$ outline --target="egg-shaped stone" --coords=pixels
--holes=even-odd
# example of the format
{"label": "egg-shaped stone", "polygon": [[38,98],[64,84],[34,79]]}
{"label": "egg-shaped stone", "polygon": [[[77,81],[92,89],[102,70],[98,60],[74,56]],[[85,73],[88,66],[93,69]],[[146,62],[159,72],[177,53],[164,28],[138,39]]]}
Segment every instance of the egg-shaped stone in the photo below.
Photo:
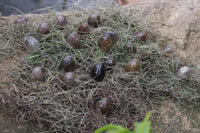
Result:
{"label": "egg-shaped stone", "polygon": [[112,31],[106,31],[104,34],[104,36],[110,35],[111,38],[113,43],[117,41],[118,40],[118,36],[116,32]]}
{"label": "egg-shaped stone", "polygon": [[88,19],[88,23],[91,27],[92,26],[96,28],[101,24],[100,15],[96,13],[92,14],[91,14]]}
{"label": "egg-shaped stone", "polygon": [[102,81],[104,78],[106,73],[106,69],[104,63],[102,62],[98,62],[91,70],[90,74],[92,78],[96,80],[97,81]]}
{"label": "egg-shaped stone", "polygon": [[132,51],[130,52],[135,53],[137,52],[136,46],[134,46],[134,44],[130,42],[128,42],[125,46],[124,48],[128,51]]}
{"label": "egg-shaped stone", "polygon": [[32,71],[31,75],[30,76],[33,81],[43,81],[44,79],[44,75],[42,71],[41,67],[35,67]]}
{"label": "egg-shaped stone", "polygon": [[184,66],[182,67],[181,67],[177,73],[177,77],[180,78],[185,78],[189,77],[190,73],[190,71],[189,67],[185,66]]}
{"label": "egg-shaped stone", "polygon": [[16,24],[23,24],[27,22],[28,21],[28,17],[26,16],[20,16],[22,17],[18,17],[14,22]]}
{"label": "egg-shaped stone", "polygon": [[136,33],[135,32],[134,39],[135,39],[139,41],[145,41],[147,37],[147,32],[145,31],[141,31]]}
{"label": "egg-shaped stone", "polygon": [[58,15],[57,21],[57,25],[59,25],[61,27],[65,26],[67,23],[67,19],[65,15],[60,15],[59,17]]}
{"label": "egg-shaped stone", "polygon": [[61,62],[59,66],[59,69],[67,72],[71,72],[75,70],[76,65],[74,59],[70,56],[66,56]]}
{"label": "egg-shaped stone", "polygon": [[48,23],[42,23],[39,27],[38,26],[37,33],[44,34],[46,34],[50,32],[50,27]]}
{"label": "egg-shaped stone", "polygon": [[78,49],[79,49],[81,45],[80,40],[80,38],[78,34],[76,33],[70,33],[67,38],[67,41],[73,48]]}
{"label": "egg-shaped stone", "polygon": [[174,52],[174,50],[172,46],[171,45],[167,45],[164,49],[164,53],[170,55],[168,54],[173,54]]}
{"label": "egg-shaped stone", "polygon": [[61,77],[61,79],[65,84],[69,86],[73,86],[76,85],[76,81],[73,73],[71,72],[69,72],[67,73]]}
{"label": "egg-shaped stone", "polygon": [[38,50],[40,46],[40,44],[38,40],[31,36],[25,36],[24,39],[24,47],[26,50],[26,51],[30,52],[34,52]]}
{"label": "egg-shaped stone", "polygon": [[98,46],[99,46],[101,50],[106,51],[107,51],[111,48],[112,44],[112,39],[110,35],[108,34],[104,34],[98,41]]}
{"label": "egg-shaped stone", "polygon": [[78,29],[77,33],[82,35],[85,34],[89,34],[90,30],[88,23],[81,23]]}
{"label": "egg-shaped stone", "polygon": [[129,62],[128,63],[125,68],[125,71],[128,72],[136,72],[140,71],[140,61],[137,59],[133,59]]}
{"label": "egg-shaped stone", "polygon": [[111,108],[111,100],[109,98],[105,97],[103,98],[100,100],[99,99],[98,106],[98,107],[101,113],[104,114],[108,114]]}

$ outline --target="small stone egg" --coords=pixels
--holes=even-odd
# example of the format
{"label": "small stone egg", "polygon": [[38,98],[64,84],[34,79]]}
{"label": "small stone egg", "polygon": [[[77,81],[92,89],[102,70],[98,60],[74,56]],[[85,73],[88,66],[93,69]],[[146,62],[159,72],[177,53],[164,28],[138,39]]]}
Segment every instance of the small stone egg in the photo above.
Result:
{"label": "small stone egg", "polygon": [[107,34],[110,35],[111,38],[113,43],[117,41],[118,39],[118,35],[113,31],[106,31],[104,35],[105,36],[107,36]]}
{"label": "small stone egg", "polygon": [[66,25],[67,24],[67,20],[66,16],[62,15],[58,17],[57,20],[57,25],[61,26],[62,27]]}
{"label": "small stone egg", "polygon": [[89,25],[86,23],[81,23],[81,24],[78,29],[77,33],[83,35],[84,34],[88,34],[90,31]]}
{"label": "small stone egg", "polygon": [[41,67],[35,67],[32,72],[30,76],[33,81],[43,81],[44,79],[44,75],[42,71]]}
{"label": "small stone egg", "polygon": [[135,39],[139,41],[145,41],[147,37],[147,32],[145,31],[140,31],[142,32],[137,32],[134,36]]}
{"label": "small stone egg", "polygon": [[68,35],[67,40],[67,41],[73,48],[78,49],[79,49],[81,45],[80,40],[80,38],[78,34],[76,33],[72,33]]}
{"label": "small stone egg", "polygon": [[100,15],[98,14],[91,14],[88,19],[88,23],[89,25],[94,27],[97,28],[99,24],[100,25],[101,24],[100,17]]}
{"label": "small stone egg", "polygon": [[98,41],[98,46],[99,46],[101,50],[106,51],[108,51],[111,47],[112,43],[112,39],[110,35],[108,34],[104,34]]}
{"label": "small stone egg", "polygon": [[61,62],[59,66],[59,69],[62,70],[63,70],[67,72],[71,72],[75,70],[76,65],[74,59],[70,56],[66,56]]}
{"label": "small stone egg", "polygon": [[67,73],[61,77],[61,79],[66,85],[71,86],[77,85],[76,84],[76,83],[74,75],[72,72],[69,72]]}
{"label": "small stone egg", "polygon": [[14,22],[16,24],[23,24],[27,22],[28,21],[28,17],[26,16],[20,16],[22,17],[18,17]]}
{"label": "small stone egg", "polygon": [[24,47],[26,50],[26,51],[30,52],[34,52],[38,50],[40,46],[40,44],[38,40],[31,36],[25,36],[24,39]]}
{"label": "small stone egg", "polygon": [[37,33],[44,34],[46,34],[50,32],[50,27],[48,23],[42,23],[39,27],[38,26]]}
{"label": "small stone egg", "polygon": [[126,65],[125,70],[127,72],[135,72],[140,71],[140,61],[137,59],[133,59]]}
{"label": "small stone egg", "polygon": [[184,67],[181,67],[177,73],[177,77],[180,78],[185,78],[189,77],[190,73],[190,69],[186,66],[182,66]]}
{"label": "small stone egg", "polygon": [[102,81],[104,78],[106,73],[106,69],[104,63],[102,62],[98,62],[91,70],[90,74],[92,78],[93,78],[97,81]]}
{"label": "small stone egg", "polygon": [[105,97],[106,98],[102,98],[98,103],[98,107],[101,113],[104,114],[108,114],[111,108],[111,100],[110,99]]}
{"label": "small stone egg", "polygon": [[124,48],[128,51],[130,51],[134,53],[138,52],[137,51],[136,47],[132,44],[134,43],[128,42],[125,46]]}
{"label": "small stone egg", "polygon": [[173,54],[174,52],[174,50],[172,46],[171,45],[167,45],[164,49],[164,53],[167,54]]}

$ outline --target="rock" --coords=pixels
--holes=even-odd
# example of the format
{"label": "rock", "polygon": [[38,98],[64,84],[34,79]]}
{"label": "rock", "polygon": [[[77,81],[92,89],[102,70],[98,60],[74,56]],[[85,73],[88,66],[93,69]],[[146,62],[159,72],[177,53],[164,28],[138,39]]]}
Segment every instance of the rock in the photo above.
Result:
{"label": "rock", "polygon": [[44,79],[44,75],[42,71],[41,67],[35,67],[32,72],[30,76],[33,81],[43,81]]}
{"label": "rock", "polygon": [[40,46],[40,44],[38,40],[31,36],[26,36],[24,39],[24,47],[26,50],[26,51],[30,52],[34,52],[38,50]]}
{"label": "rock", "polygon": [[137,59],[133,59],[129,62],[128,63],[125,68],[125,71],[128,72],[136,72],[140,71],[140,61]]}
{"label": "rock", "polygon": [[189,68],[186,66],[182,67],[181,67],[177,73],[177,77],[182,78],[188,78],[190,73]]}
{"label": "rock", "polygon": [[74,75],[72,72],[69,72],[67,73],[61,77],[61,79],[66,85],[71,86],[77,85],[76,84],[76,83]]}
{"label": "rock", "polygon": [[108,51],[111,47],[112,43],[112,39],[110,35],[108,34],[104,34],[98,41],[98,45],[102,51]]}
{"label": "rock", "polygon": [[57,25],[61,26],[59,27],[64,27],[67,23],[67,21],[66,16],[62,15],[60,15],[57,19]]}
{"label": "rock", "polygon": [[67,72],[71,72],[75,70],[75,66],[76,66],[74,59],[70,56],[66,56],[61,62],[59,66],[59,69],[62,70],[66,71]]}
{"label": "rock", "polygon": [[28,17],[26,16],[21,16],[17,18],[14,22],[16,24],[23,24],[27,22],[28,21]]}
{"label": "rock", "polygon": [[106,69],[104,63],[103,62],[99,62],[91,69],[90,73],[91,77],[95,79],[97,81],[102,81],[104,78],[106,73]]}
{"label": "rock", "polygon": [[77,33],[82,35],[87,34],[89,34],[90,30],[89,25],[86,23],[81,23],[81,24],[78,29]]}
{"label": "rock", "polygon": [[38,27],[37,32],[41,34],[46,34],[50,32],[50,27],[48,23],[43,23]]}
{"label": "rock", "polygon": [[79,49],[81,45],[80,40],[80,39],[79,35],[75,33],[72,33],[68,35],[67,40],[67,41],[73,48],[78,49]]}
{"label": "rock", "polygon": [[95,14],[91,14],[88,18],[88,23],[89,25],[95,27],[93,28],[97,28],[101,23],[100,16],[98,13],[93,13]]}
{"label": "rock", "polygon": [[98,107],[100,111],[102,114],[106,114],[106,116],[109,112],[111,107],[111,100],[110,99],[105,97],[106,98],[102,98],[98,103]]}
{"label": "rock", "polygon": [[113,43],[115,43],[118,39],[118,35],[113,31],[106,31],[104,35],[105,36],[110,35],[111,38]]}

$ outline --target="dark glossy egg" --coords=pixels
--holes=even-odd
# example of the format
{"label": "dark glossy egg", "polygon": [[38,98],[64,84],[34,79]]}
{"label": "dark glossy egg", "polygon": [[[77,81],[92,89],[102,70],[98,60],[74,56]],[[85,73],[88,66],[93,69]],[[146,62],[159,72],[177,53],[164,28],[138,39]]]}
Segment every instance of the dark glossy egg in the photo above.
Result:
{"label": "dark glossy egg", "polygon": [[108,114],[111,108],[111,100],[110,99],[105,97],[106,98],[102,98],[98,103],[98,107],[102,114]]}
{"label": "dark glossy egg", "polygon": [[108,51],[111,47],[112,43],[112,39],[110,35],[108,34],[104,34],[98,41],[98,46],[99,46],[101,50],[106,51]]}
{"label": "dark glossy egg", "polygon": [[76,85],[76,81],[73,73],[71,72],[69,72],[67,73],[61,77],[61,79],[65,84],[69,86],[73,86]]}
{"label": "dark glossy egg", "polygon": [[40,46],[40,44],[38,40],[31,36],[26,36],[24,39],[24,47],[26,50],[26,51],[30,52],[34,52],[38,50]]}
{"label": "dark glossy egg", "polygon": [[140,61],[137,59],[133,59],[126,65],[125,70],[127,72],[135,72],[140,71]]}
{"label": "dark glossy egg", "polygon": [[50,32],[50,27],[48,23],[43,23],[38,27],[37,32],[41,34],[46,34]]}
{"label": "dark glossy egg", "polygon": [[100,17],[100,15],[95,13],[96,14],[91,14],[88,19],[88,23],[89,25],[94,27],[97,28],[99,24],[100,25],[101,24]]}
{"label": "dark glossy egg", "polygon": [[67,23],[67,21],[66,16],[62,15],[58,17],[57,20],[57,25],[61,26],[62,27],[66,25]]}
{"label": "dark glossy egg", "polygon": [[73,48],[78,49],[79,49],[81,45],[80,42],[80,38],[78,34],[76,33],[72,33],[68,35],[67,40],[67,41]]}
{"label": "dark glossy egg", "polygon": [[145,41],[147,37],[147,32],[145,31],[140,31],[142,32],[138,32],[134,35],[134,39],[138,40],[139,41]]}
{"label": "dark glossy egg", "polygon": [[177,77],[181,78],[185,78],[189,77],[190,73],[190,69],[186,66],[182,66],[184,67],[181,67],[177,73]]}
{"label": "dark glossy egg", "polygon": [[92,78],[93,78],[97,81],[102,81],[104,78],[106,73],[106,69],[104,63],[102,62],[98,62],[91,70],[90,74]]}
{"label": "dark glossy egg", "polygon": [[132,44],[134,43],[129,42],[125,45],[125,49],[128,51],[132,51],[130,52],[136,53],[137,51],[136,47]]}
{"label": "dark glossy egg", "polygon": [[63,70],[67,72],[71,72],[75,70],[76,65],[74,59],[70,56],[66,56],[61,62],[59,68],[61,70]]}
{"label": "dark glossy egg", "polygon": [[37,67],[35,68],[34,68],[30,76],[33,81],[43,81],[44,79],[44,75],[42,71],[41,67]]}
{"label": "dark glossy egg", "polygon": [[14,22],[16,24],[23,24],[27,22],[28,21],[28,17],[26,16],[20,16],[22,17],[18,17]]}
{"label": "dark glossy egg", "polygon": [[110,35],[111,38],[113,43],[117,41],[118,39],[118,35],[113,31],[106,31],[104,35],[105,36]]}
{"label": "dark glossy egg", "polygon": [[81,24],[78,29],[77,33],[83,35],[84,34],[88,34],[90,31],[89,25],[86,23],[81,23]]}

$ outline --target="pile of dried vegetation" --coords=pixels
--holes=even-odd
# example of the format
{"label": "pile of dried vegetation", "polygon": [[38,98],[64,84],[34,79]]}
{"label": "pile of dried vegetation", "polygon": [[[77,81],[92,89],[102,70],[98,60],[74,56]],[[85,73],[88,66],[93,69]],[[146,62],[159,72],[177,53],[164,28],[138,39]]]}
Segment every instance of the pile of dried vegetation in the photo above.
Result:
{"label": "pile of dried vegetation", "polygon": [[[49,131],[62,132],[92,132],[99,127],[109,123],[120,124],[131,129],[133,122],[142,120],[147,112],[151,110],[159,112],[159,104],[165,100],[171,100],[189,108],[199,105],[200,101],[200,83],[199,77],[195,74],[182,78],[177,76],[178,70],[183,66],[188,66],[193,74],[197,70],[186,62],[181,61],[173,52],[167,52],[167,49],[158,47],[161,39],[159,36],[149,29],[147,22],[144,22],[139,14],[130,12],[130,10],[111,3],[107,3],[101,7],[91,6],[85,8],[81,8],[64,13],[50,12],[52,13],[36,16],[31,14],[25,23],[18,24],[10,22],[0,27],[1,37],[3,41],[1,45],[1,53],[7,54],[8,52],[13,54],[22,53],[19,59],[21,62],[17,69],[9,72],[12,88],[1,91],[4,102],[10,110],[16,112],[18,120],[22,122],[32,122],[47,127]],[[81,48],[75,48],[71,46],[67,40],[69,33],[76,32],[82,22],[87,22],[89,16],[94,13],[99,13],[101,22],[97,27],[90,26],[90,33],[82,35],[80,42]],[[67,56],[72,56],[76,65],[73,74],[76,81],[76,85],[68,85],[60,78],[67,73],[63,70],[59,70],[60,62]],[[95,80],[90,76],[92,67],[101,60],[103,62],[110,58],[114,58],[116,63],[112,68],[107,71],[103,80],[99,82]],[[109,50],[103,51],[98,45],[98,39],[107,31],[113,31],[117,34],[118,40],[114,42]],[[32,36],[38,40],[40,44],[39,50],[27,53],[24,46],[24,37],[28,35]],[[140,67],[138,72],[126,72],[125,68],[128,62],[133,59],[140,60]],[[106,97],[111,100],[111,106],[109,110],[105,115],[98,107],[99,100]],[[36,67],[41,67],[45,76],[43,81],[34,81],[31,77],[32,70]],[[39,34],[37,30],[40,24],[45,22],[49,24],[50,31],[45,34]],[[66,15],[67,20],[67,24],[61,27],[56,26],[58,25],[56,18],[61,15]],[[141,31],[147,31],[147,38],[138,40],[135,38],[135,34]],[[127,43],[135,48],[127,48]]]}

